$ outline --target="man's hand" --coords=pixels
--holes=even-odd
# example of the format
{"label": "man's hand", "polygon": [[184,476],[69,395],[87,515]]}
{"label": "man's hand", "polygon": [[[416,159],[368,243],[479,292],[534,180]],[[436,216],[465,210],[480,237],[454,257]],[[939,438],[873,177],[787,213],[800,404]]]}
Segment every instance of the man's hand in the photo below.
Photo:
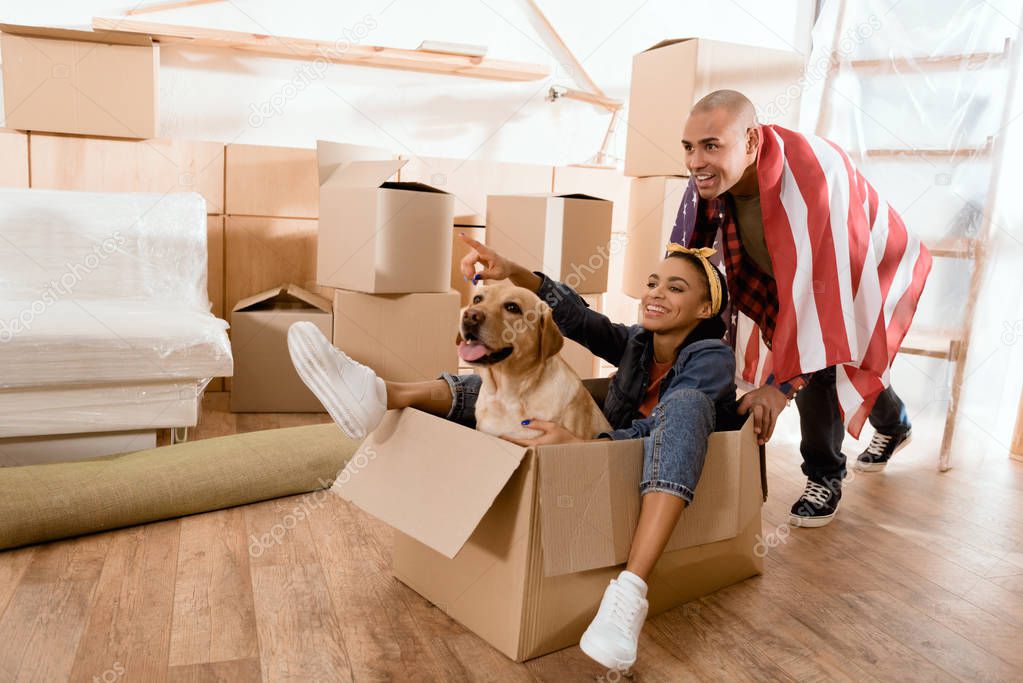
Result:
{"label": "man's hand", "polygon": [[579,443],[587,440],[578,437],[561,424],[541,420],[533,419],[524,422],[523,426],[543,432],[541,436],[531,439],[516,439],[505,436],[500,437],[518,445],[528,447],[553,444],[570,443]]}
{"label": "man's hand", "polygon": [[[472,282],[478,274],[479,279],[500,280],[508,278],[512,273],[513,268],[511,262],[498,254],[492,249],[460,232],[458,237],[471,248],[468,254],[461,259],[459,268],[464,278]],[[483,269],[477,274],[475,268],[476,263],[482,264]]]}
{"label": "man's hand", "polygon": [[787,404],[787,397],[774,386],[766,385],[744,395],[738,403],[738,412],[744,415],[752,410],[755,431],[758,437],[758,444],[763,445],[771,438],[778,416]]}

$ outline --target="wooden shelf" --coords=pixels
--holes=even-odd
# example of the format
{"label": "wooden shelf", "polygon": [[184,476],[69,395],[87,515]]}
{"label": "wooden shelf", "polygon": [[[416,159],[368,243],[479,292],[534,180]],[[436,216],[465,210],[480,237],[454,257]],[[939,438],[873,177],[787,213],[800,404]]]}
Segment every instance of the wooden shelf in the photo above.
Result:
{"label": "wooden shelf", "polygon": [[992,60],[1005,60],[1006,52],[982,52],[914,58],[908,57],[894,59],[886,58],[845,61],[841,64],[850,66],[856,69],[869,70],[877,70],[885,72],[895,73],[905,69],[936,69],[954,67],[973,68]]}
{"label": "wooden shelf", "polygon": [[959,331],[945,330],[915,330],[911,328],[898,352],[898,353],[950,360],[957,358],[962,341],[962,335]]}
{"label": "wooden shelf", "polygon": [[348,43],[341,49],[331,41],[286,37],[191,26],[183,26],[120,18],[95,17],[92,21],[93,30],[146,35],[160,43],[231,49],[250,54],[311,61],[324,60],[334,63],[422,72],[503,81],[531,81],[543,79],[550,75],[550,69],[544,65],[414,50]]}
{"label": "wooden shelf", "polygon": [[989,154],[992,150],[992,142],[990,138],[981,146],[961,147],[956,149],[926,148],[922,149],[906,148],[872,148],[864,150],[865,156],[870,157],[913,156],[931,158],[935,157],[948,158],[970,157],[983,154]]}

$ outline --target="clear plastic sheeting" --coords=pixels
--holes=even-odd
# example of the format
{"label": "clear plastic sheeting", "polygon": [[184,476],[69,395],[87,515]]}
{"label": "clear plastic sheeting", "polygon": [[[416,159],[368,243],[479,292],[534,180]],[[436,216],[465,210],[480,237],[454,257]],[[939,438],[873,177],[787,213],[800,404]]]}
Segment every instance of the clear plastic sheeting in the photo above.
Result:
{"label": "clear plastic sheeting", "polygon": [[52,435],[194,426],[198,418],[201,383],[196,381],[156,382],[137,384],[85,385],[75,386],[13,389],[0,392],[0,438],[20,437],[45,434]]}
{"label": "clear plastic sheeting", "polygon": [[0,189],[0,346],[0,389],[184,380],[199,382],[232,373],[232,359],[225,321],[213,317],[207,293],[207,229],[204,199],[198,194],[99,193]]}
{"label": "clear plastic sheeting", "polygon": [[[953,385],[962,388],[960,427],[972,426],[1001,446],[1008,444],[1023,375],[1023,334],[1003,334],[1005,329],[1023,316],[1019,298],[1019,274],[1023,265],[1023,225],[1014,192],[1019,190],[1022,114],[1019,78],[1020,38],[1023,10],[1022,0],[954,0],[938,3],[921,0],[826,0],[813,30],[813,46],[804,80],[801,116],[802,130],[826,137],[841,146],[880,194],[902,217],[908,230],[921,237],[936,259],[906,343],[932,348],[934,355],[899,353],[893,369],[892,384],[906,402],[912,419],[926,415],[944,421],[954,395]],[[966,365],[961,373],[941,354],[963,339],[968,340]],[[972,275],[978,263],[980,276],[975,283]]]}

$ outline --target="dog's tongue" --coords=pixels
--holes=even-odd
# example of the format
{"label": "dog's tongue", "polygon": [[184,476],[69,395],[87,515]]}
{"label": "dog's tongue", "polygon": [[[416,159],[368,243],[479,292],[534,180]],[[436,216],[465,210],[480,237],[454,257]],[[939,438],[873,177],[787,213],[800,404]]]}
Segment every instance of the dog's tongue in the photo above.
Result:
{"label": "dog's tongue", "polygon": [[476,361],[484,356],[487,352],[487,348],[484,344],[477,342],[472,342],[462,341],[458,347],[458,354],[461,359],[470,362]]}

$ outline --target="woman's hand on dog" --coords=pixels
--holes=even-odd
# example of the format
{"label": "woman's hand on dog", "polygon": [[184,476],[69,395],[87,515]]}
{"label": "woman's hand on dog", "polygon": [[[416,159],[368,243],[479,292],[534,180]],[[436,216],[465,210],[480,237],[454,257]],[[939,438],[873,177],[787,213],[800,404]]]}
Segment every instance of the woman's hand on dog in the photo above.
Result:
{"label": "woman's hand on dog", "polygon": [[544,445],[570,443],[577,443],[587,441],[574,434],[561,424],[535,419],[523,421],[523,425],[542,432],[541,436],[531,439],[517,439],[506,436],[500,437],[518,445],[528,447]]}
{"label": "woman's hand on dog", "polygon": [[[494,250],[462,233],[458,233],[460,238],[470,249],[469,253],[460,260],[460,269],[464,278],[470,281],[475,279],[500,280],[508,278],[512,273],[513,265],[509,260],[497,254]],[[484,269],[477,273],[474,266],[478,263],[482,265]]]}

